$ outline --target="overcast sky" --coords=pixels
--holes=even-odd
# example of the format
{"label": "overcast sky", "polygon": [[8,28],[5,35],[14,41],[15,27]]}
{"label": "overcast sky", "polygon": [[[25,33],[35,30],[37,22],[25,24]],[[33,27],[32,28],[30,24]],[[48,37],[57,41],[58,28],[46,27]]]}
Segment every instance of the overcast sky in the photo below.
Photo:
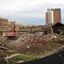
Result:
{"label": "overcast sky", "polygon": [[48,8],[61,8],[62,24],[63,22],[64,24],[64,0],[55,0],[57,1],[53,0],[0,0],[0,17],[5,18],[6,18],[10,21],[12,21],[16,20],[16,23],[19,23],[23,25],[31,24],[40,25],[44,25],[45,23],[45,14]]}

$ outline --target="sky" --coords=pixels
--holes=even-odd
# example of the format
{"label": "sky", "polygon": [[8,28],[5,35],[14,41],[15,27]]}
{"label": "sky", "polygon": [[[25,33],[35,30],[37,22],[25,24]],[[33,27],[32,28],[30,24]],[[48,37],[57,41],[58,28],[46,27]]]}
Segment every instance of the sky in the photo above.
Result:
{"label": "sky", "polygon": [[23,25],[33,24],[34,25],[45,25],[46,21],[45,23],[46,20],[45,19],[45,13],[46,13],[48,8],[61,8],[61,20],[63,24],[64,22],[64,0],[55,0],[57,1],[53,0],[0,0],[0,17],[5,18],[7,18],[9,22],[10,21],[14,21],[15,19],[16,23]]}

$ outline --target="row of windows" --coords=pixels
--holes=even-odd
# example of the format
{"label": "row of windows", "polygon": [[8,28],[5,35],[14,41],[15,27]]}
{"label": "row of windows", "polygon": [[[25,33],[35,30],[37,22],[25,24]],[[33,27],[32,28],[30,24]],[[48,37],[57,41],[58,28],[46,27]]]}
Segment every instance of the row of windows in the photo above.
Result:
{"label": "row of windows", "polygon": [[0,27],[0,29],[4,30],[8,29],[5,27]]}
{"label": "row of windows", "polygon": [[4,24],[0,23],[0,26],[4,25],[2,26],[6,25],[7,27],[7,24]]}

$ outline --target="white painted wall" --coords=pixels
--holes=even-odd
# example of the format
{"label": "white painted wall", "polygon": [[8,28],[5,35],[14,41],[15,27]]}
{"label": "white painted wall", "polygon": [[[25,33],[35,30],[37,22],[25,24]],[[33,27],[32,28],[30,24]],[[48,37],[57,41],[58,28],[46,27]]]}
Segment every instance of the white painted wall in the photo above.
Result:
{"label": "white painted wall", "polygon": [[49,10],[48,13],[48,23],[51,24],[49,23],[54,23],[54,11]]}

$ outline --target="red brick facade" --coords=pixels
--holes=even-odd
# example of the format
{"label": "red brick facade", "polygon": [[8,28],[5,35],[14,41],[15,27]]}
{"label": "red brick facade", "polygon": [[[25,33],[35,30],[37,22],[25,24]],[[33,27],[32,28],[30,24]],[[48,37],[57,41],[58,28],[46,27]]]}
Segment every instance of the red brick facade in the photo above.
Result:
{"label": "red brick facade", "polygon": [[59,12],[54,12],[54,23],[60,22],[60,19]]}

